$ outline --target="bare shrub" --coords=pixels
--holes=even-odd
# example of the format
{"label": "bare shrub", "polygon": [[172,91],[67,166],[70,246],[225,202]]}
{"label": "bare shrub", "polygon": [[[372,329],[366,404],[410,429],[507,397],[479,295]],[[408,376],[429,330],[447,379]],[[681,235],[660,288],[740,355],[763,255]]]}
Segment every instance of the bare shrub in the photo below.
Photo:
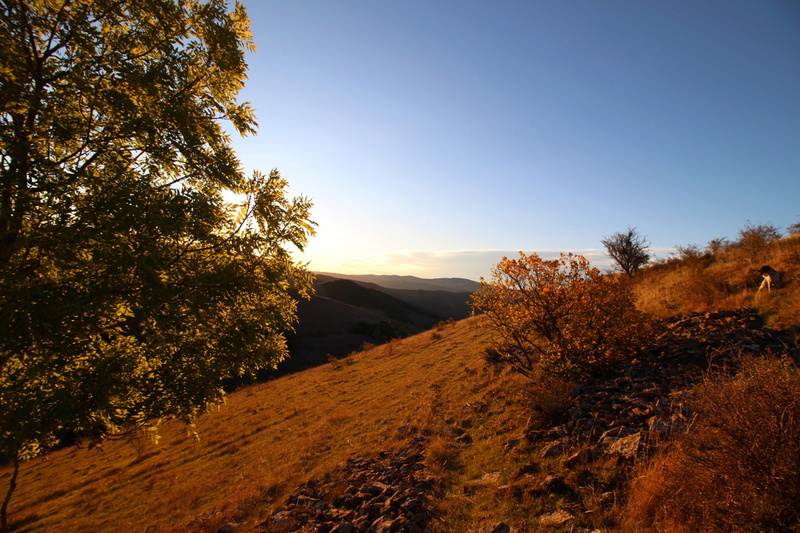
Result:
{"label": "bare shrub", "polygon": [[551,375],[543,375],[531,381],[526,390],[525,399],[531,409],[531,419],[529,424],[531,428],[540,428],[556,426],[562,422],[569,408],[573,406],[576,388],[576,383]]}
{"label": "bare shrub", "polygon": [[723,237],[710,240],[706,245],[705,252],[714,256],[718,255],[726,251],[730,245],[727,239]]}
{"label": "bare shrub", "polygon": [[624,272],[630,277],[643,266],[647,264],[650,260],[649,248],[650,244],[645,237],[637,232],[636,228],[629,228],[624,232],[619,232],[612,235],[601,240],[608,254],[614,261],[622,272]]}
{"label": "bare shrub", "polygon": [[781,231],[775,226],[771,224],[754,224],[748,221],[744,227],[738,233],[739,238],[734,244],[734,246],[743,250],[746,256],[751,263],[756,262],[764,251],[773,243],[781,239],[782,235]]}
{"label": "bare shrub", "polygon": [[696,414],[695,426],[655,460],[633,484],[623,522],[627,531],[759,531],[790,531],[800,527],[800,376],[795,365],[784,358],[747,359],[738,374],[717,376],[708,380],[698,388],[692,404]]}
{"label": "bare shrub", "polygon": [[689,263],[699,263],[704,256],[704,253],[698,245],[693,244],[682,246],[676,246],[677,255],[680,260]]}

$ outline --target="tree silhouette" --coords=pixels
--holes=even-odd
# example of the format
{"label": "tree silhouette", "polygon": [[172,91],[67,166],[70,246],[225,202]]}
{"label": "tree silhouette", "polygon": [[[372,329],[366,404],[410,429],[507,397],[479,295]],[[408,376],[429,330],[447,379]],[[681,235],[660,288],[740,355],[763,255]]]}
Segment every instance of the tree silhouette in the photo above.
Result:
{"label": "tree silhouette", "polygon": [[626,273],[629,277],[633,277],[634,273],[640,268],[649,262],[650,258],[648,249],[650,245],[646,238],[637,232],[636,228],[629,228],[624,232],[619,232],[612,235],[601,240],[608,254],[614,261],[620,270]]}

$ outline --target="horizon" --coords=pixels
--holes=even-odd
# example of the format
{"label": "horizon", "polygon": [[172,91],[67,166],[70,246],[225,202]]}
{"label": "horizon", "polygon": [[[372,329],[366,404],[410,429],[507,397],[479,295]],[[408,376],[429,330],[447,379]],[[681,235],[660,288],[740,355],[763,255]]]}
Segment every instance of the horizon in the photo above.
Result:
{"label": "horizon", "polygon": [[[491,279],[491,269],[505,257],[516,258],[520,252],[527,254],[535,253],[545,260],[550,260],[558,258],[561,251],[549,250],[524,250],[512,251],[488,250],[486,251],[438,252],[430,253],[431,257],[419,261],[418,264],[435,264],[437,273],[447,272],[446,262],[448,258],[454,265],[454,269],[460,268],[464,271],[480,272],[485,267],[486,272],[474,278],[465,276],[453,275],[428,275],[424,272],[418,274],[412,273],[397,274],[391,270],[391,261],[384,261],[387,265],[386,270],[379,272],[339,271],[314,268],[309,269],[315,273],[322,274],[360,276],[408,276],[423,279],[466,279],[472,281],[479,282],[481,277],[487,280]],[[563,254],[569,252],[586,257],[592,266],[605,273],[619,272],[613,261],[604,250],[595,249],[587,251],[564,250]],[[676,249],[657,249],[650,248],[651,260],[666,258],[674,253]],[[385,253],[385,257],[391,258],[405,253],[417,258],[426,253],[418,252],[401,251]],[[465,264],[464,258],[470,256],[474,257],[472,265]],[[436,263],[434,257],[445,257]],[[375,260],[376,265],[381,263]]]}
{"label": "horizon", "polygon": [[678,246],[703,245],[718,237],[732,239],[748,223],[785,227],[799,221],[800,178],[800,4],[784,0],[719,2],[679,0],[668,5],[621,2],[608,4],[530,3],[511,2],[490,6],[474,0],[380,4],[357,0],[333,4],[318,0],[287,3],[245,2],[258,52],[248,54],[249,80],[239,99],[253,103],[260,126],[258,136],[232,139],[234,147],[247,171],[279,169],[295,195],[309,196],[318,232],[298,259],[314,270],[476,279],[489,276],[492,265],[520,250],[545,254],[571,251],[585,256],[601,270],[608,262],[599,240],[633,226],[650,241],[655,256],[664,257]]}

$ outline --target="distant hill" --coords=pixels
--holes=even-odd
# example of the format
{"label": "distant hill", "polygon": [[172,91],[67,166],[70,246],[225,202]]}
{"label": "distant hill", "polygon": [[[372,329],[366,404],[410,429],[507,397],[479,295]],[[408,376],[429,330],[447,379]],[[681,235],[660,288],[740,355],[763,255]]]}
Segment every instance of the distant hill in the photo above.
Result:
{"label": "distant hill", "polygon": [[478,289],[480,285],[475,281],[463,278],[445,278],[425,279],[412,276],[386,275],[359,275],[328,273],[319,272],[317,277],[324,278],[348,279],[355,281],[374,284],[387,289],[420,290],[440,291],[460,293],[471,293]]}
{"label": "distant hill", "polygon": [[264,377],[272,377],[325,363],[331,357],[343,357],[359,349],[366,344],[380,344],[394,338],[406,337],[429,329],[438,323],[450,319],[459,320],[470,316],[469,295],[480,285],[470,280],[457,278],[425,279],[408,276],[387,276],[373,275],[357,276],[317,273],[314,295],[308,300],[300,299],[298,303],[298,323],[293,334],[288,339],[291,356],[280,364],[277,371],[266,373]]}

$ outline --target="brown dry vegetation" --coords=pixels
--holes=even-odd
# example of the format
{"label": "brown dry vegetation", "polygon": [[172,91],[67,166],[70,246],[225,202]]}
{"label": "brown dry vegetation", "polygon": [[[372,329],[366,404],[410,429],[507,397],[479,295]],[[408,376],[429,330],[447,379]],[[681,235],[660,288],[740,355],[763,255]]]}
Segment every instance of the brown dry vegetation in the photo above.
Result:
{"label": "brown dry vegetation", "polygon": [[[614,460],[602,460],[565,471],[557,459],[545,459],[523,438],[529,430],[556,425],[569,405],[572,385],[561,380],[534,384],[516,374],[495,369],[482,358],[490,339],[477,318],[440,325],[429,332],[368,349],[346,359],[236,391],[221,408],[200,418],[197,427],[200,439],[194,442],[179,423],[169,422],[160,427],[161,442],[152,444],[145,436],[107,443],[102,451],[70,448],[24,464],[10,510],[12,532],[73,531],[217,532],[224,523],[237,523],[236,533],[252,531],[302,483],[330,472],[352,455],[400,449],[412,435],[426,435],[426,466],[438,476],[436,516],[431,526],[437,533],[469,532],[504,520],[523,531],[566,531],[578,527],[612,532],[624,526],[633,531],[694,531],[691,510],[667,498],[676,492],[662,489],[696,471],[689,461],[716,431],[713,418],[698,419],[693,436],[663,446],[650,460],[642,460],[632,476]],[[713,255],[670,260],[642,271],[633,281],[638,307],[656,317],[721,308],[756,307],[772,328],[800,325],[800,237],[779,241],[754,256],[735,248]],[[781,406],[799,399],[778,394],[779,382],[771,369],[750,373],[749,386],[730,393],[739,378],[724,376],[709,382],[706,398],[727,398],[739,404],[725,404],[717,416],[738,407],[757,417]],[[766,263],[787,275],[784,287],[772,294],[755,294],[760,280],[753,270]],[[579,488],[567,494],[534,490],[554,472],[564,476],[560,483]],[[543,526],[541,517],[556,510],[574,511],[575,519],[562,526]],[[758,433],[736,425],[745,415],[729,418],[734,433],[752,440]],[[800,476],[795,448],[781,476]],[[699,398],[698,416],[714,416],[713,403]],[[0,491],[5,490],[11,470],[0,467]],[[753,484],[770,482],[757,478],[731,490],[747,492]],[[686,521],[657,522],[665,514],[688,517]],[[717,524],[717,530],[747,530],[730,522]],[[722,465],[734,464],[721,451]],[[753,391],[766,391],[750,403]],[[784,433],[798,429],[777,425]],[[720,495],[723,502],[730,500],[730,492]],[[797,390],[797,383],[779,390]],[[790,411],[794,425],[800,417]],[[715,473],[706,477],[714,486]],[[459,439],[467,432],[471,442]]]}
{"label": "brown dry vegetation", "polygon": [[800,380],[796,366],[789,361],[769,357],[745,360],[742,369],[735,375],[722,374],[710,377],[697,388],[692,404],[697,417],[691,430],[668,445],[648,463],[641,465],[635,477],[623,518],[623,529],[632,532],[660,531],[672,533],[734,531],[794,531],[800,524]]}
{"label": "brown dry vegetation", "polygon": [[[369,453],[399,447],[410,433],[427,432],[442,450],[430,459],[444,472],[449,466],[451,432],[446,429],[456,424],[486,426],[480,448],[502,448],[496,428],[512,430],[525,424],[523,407],[504,390],[503,382],[520,382],[514,375],[499,379],[484,370],[481,355],[487,339],[473,318],[404,340],[393,342],[353,356],[352,363],[334,368],[330,364],[237,391],[216,411],[201,418],[197,425],[200,441],[191,439],[179,423],[167,423],[160,429],[161,440],[157,445],[141,440],[107,442],[103,450],[65,449],[22,465],[18,488],[10,507],[10,521],[13,531],[216,531],[220,524],[230,521],[240,523],[239,532],[253,527],[297,485],[331,470],[354,452]],[[1,469],[0,483],[4,489],[9,480],[9,468]]]}
{"label": "brown dry vegetation", "polygon": [[[676,256],[644,270],[633,283],[638,309],[659,318],[692,312],[702,312],[714,309],[734,309],[744,307],[755,307],[771,327],[783,328],[800,324],[800,234],[775,242],[756,251],[746,247],[729,246],[723,253],[689,253]],[[769,265],[783,274],[784,280],[781,289],[769,295],[765,290],[757,293],[762,278],[755,271],[762,265]]]}

